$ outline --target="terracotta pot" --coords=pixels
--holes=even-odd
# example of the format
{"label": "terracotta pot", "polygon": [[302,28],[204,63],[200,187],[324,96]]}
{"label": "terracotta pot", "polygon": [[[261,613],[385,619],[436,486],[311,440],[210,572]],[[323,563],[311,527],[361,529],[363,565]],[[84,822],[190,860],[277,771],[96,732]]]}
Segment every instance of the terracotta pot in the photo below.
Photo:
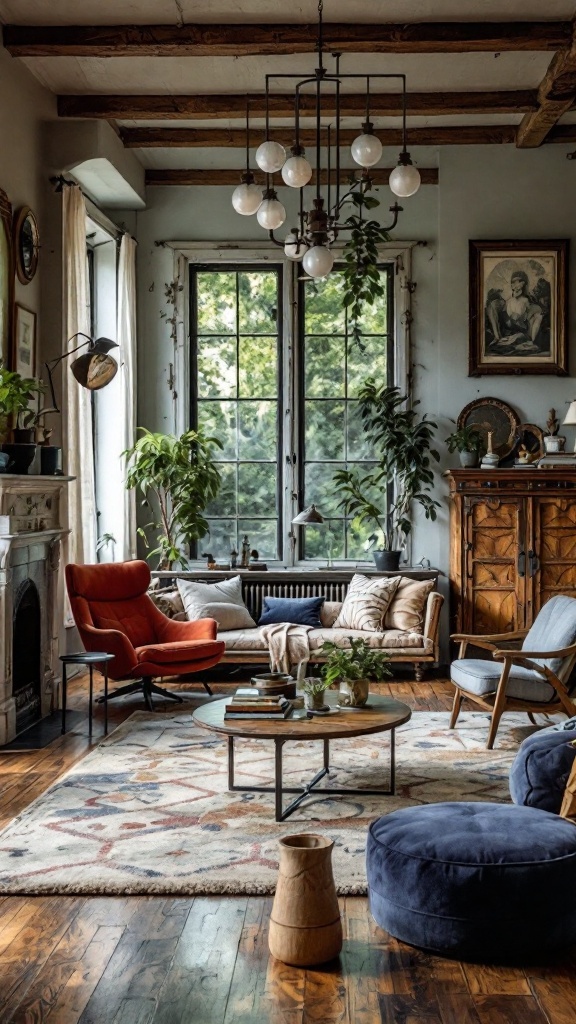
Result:
{"label": "terracotta pot", "polygon": [[279,841],[280,853],[279,875],[270,919],[269,946],[272,955],[283,962],[295,966],[310,966],[326,962],[338,956],[342,947],[342,929],[337,898],[332,871],[331,857],[334,844],[329,838],[313,834],[288,836]]}
{"label": "terracotta pot", "polygon": [[338,703],[345,706],[358,707],[365,705],[368,699],[369,693],[369,680],[364,679],[358,680],[341,680],[339,684],[339,692]]}

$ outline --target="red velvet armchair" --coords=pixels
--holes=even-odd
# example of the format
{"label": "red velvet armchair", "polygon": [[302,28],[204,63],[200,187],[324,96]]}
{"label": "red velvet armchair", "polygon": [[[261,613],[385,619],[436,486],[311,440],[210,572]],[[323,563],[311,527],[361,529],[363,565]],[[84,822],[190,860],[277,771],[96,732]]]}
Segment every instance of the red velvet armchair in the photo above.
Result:
{"label": "red velvet armchair", "polygon": [[[216,640],[217,624],[212,618],[183,622],[170,620],[154,604],[147,593],[151,576],[148,565],[143,561],[136,560],[131,562],[90,565],[68,564],[65,570],[66,581],[72,612],[86,651],[104,651],[115,656],[109,664],[109,676],[114,680],[131,679],[135,681],[110,692],[109,699],[142,690],[147,709],[153,710],[152,693],[181,702],[181,696],[154,684],[153,677],[188,675],[216,665],[224,654],[225,644]],[[204,687],[211,693],[208,683]]]}

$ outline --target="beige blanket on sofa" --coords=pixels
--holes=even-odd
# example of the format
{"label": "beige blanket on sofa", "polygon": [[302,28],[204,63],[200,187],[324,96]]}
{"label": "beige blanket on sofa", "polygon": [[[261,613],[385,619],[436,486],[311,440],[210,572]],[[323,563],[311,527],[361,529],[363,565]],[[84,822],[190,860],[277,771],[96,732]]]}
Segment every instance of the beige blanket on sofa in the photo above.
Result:
{"label": "beige blanket on sofa", "polygon": [[307,634],[314,627],[289,623],[275,623],[261,627],[261,635],[267,643],[269,650],[271,671],[289,673],[293,665],[300,665],[309,660],[309,647]]}

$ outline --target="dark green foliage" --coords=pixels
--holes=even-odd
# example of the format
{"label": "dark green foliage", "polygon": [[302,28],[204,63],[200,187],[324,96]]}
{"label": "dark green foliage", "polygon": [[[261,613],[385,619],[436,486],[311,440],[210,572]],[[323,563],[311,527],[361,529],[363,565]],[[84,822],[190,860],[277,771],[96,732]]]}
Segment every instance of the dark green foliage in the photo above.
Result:
{"label": "dark green foliage", "polygon": [[348,217],[344,223],[350,232],[350,236],[344,248],[344,285],[343,304],[348,314],[352,336],[362,349],[362,335],[360,320],[365,305],[373,305],[376,300],[384,295],[384,286],[378,270],[378,245],[390,240],[390,235],[376,220],[364,219],[364,210],[374,209],[380,205],[377,198],[360,189],[351,192],[349,197],[358,209],[358,213]]}
{"label": "dark green foliage", "polygon": [[455,451],[462,452],[480,453],[483,449],[483,440],[481,435],[478,430],[471,426],[465,426],[451,433],[445,440],[449,453],[454,453]]}
{"label": "dark green foliage", "polygon": [[148,545],[148,531],[152,531],[157,545],[148,554],[148,558],[158,555],[160,568],[172,568],[177,561],[184,569],[189,564],[181,548],[204,536],[208,531],[208,524],[203,515],[206,505],[217,496],[220,486],[220,474],[213,461],[215,448],[222,448],[219,440],[206,436],[200,431],[187,431],[179,437],[152,432],[140,427],[142,435],[132,448],[123,453],[129,460],[126,487],[138,489],[144,498],[143,504],[149,507],[154,518],[138,531]]}
{"label": "dark green foliage", "polygon": [[389,656],[385,651],[371,648],[363,638],[349,637],[350,649],[343,649],[331,641],[325,641],[320,649],[320,655],[326,656],[326,661],[322,668],[322,677],[328,686],[343,680],[352,681],[362,679],[367,679],[373,682],[380,682],[393,674],[388,666]]}
{"label": "dark green foliage", "polygon": [[[352,515],[361,523],[372,522],[382,540],[384,548],[391,550],[397,545],[402,548],[412,528],[411,507],[415,501],[423,508],[426,519],[435,520],[440,506],[429,493],[434,481],[432,461],[439,462],[439,453],[430,447],[437,424],[425,417],[419,419],[415,409],[406,407],[406,398],[397,387],[377,384],[373,378],[368,378],[359,392],[360,410],[368,441],[377,461],[376,466],[363,473],[357,470],[341,470],[335,473],[334,482],[343,496],[339,504],[347,515]],[[395,499],[387,513],[384,511],[386,490],[392,482],[395,489]],[[377,488],[383,496],[382,506],[376,504],[366,496],[370,488]]]}
{"label": "dark green foliage", "polygon": [[34,378],[24,378],[16,372],[7,370],[0,365],[0,417],[4,419],[10,416],[15,416],[15,426],[27,428],[34,421],[36,413],[33,409],[28,408],[35,395],[45,392],[45,387],[42,382]]}

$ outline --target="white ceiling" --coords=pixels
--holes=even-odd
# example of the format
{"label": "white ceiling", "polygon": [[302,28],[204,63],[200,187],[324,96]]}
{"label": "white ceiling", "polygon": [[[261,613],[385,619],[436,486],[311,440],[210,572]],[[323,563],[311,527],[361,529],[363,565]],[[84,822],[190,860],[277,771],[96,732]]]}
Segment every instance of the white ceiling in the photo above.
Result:
{"label": "white ceiling", "polygon": [[[213,23],[252,23],[314,22],[317,15],[317,0],[297,0],[289,5],[283,0],[205,0],[204,4],[196,0],[55,0],[0,0],[0,18],[4,23],[36,25],[75,25]],[[363,23],[380,22],[457,21],[558,20],[570,19],[576,11],[575,0],[409,0],[324,0],[324,21]]]}

